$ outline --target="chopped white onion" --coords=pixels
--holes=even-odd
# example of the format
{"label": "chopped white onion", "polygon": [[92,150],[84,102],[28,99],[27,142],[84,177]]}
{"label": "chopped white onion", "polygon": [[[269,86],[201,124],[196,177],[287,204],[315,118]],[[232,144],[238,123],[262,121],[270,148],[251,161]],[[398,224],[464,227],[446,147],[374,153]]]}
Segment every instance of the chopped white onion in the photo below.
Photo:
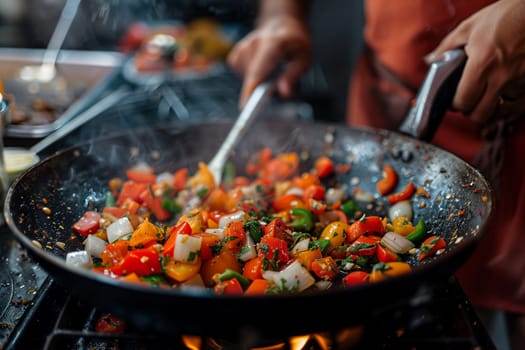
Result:
{"label": "chopped white onion", "polygon": [[133,170],[141,172],[150,173],[152,169],[152,167],[147,163],[143,161],[140,161],[132,167]]}
{"label": "chopped white onion", "polygon": [[304,190],[300,188],[296,187],[292,187],[288,189],[285,194],[291,194],[296,195],[302,197],[304,194]]}
{"label": "chopped white onion", "polygon": [[240,260],[245,262],[257,256],[256,245],[253,239],[250,234],[246,234],[246,243],[241,249],[239,254],[239,258]]}
{"label": "chopped white onion", "polygon": [[343,200],[346,194],[346,186],[341,186],[343,187],[334,188],[330,188],[326,191],[325,198],[325,199],[328,204],[332,204]]}
{"label": "chopped white onion", "polygon": [[255,201],[261,198],[262,194],[260,190],[258,188],[259,186],[255,184],[247,186],[242,186],[241,189],[242,194],[244,199],[248,200],[252,200]]}
{"label": "chopped white onion", "polygon": [[201,276],[202,275],[198,273],[192,277],[188,280],[184,282],[180,285],[181,287],[190,288],[205,288],[205,285]]}
{"label": "chopped white onion", "polygon": [[66,264],[69,265],[84,268],[90,268],[93,266],[93,262],[90,255],[87,251],[83,250],[81,251],[69,252],[66,256]]}
{"label": "chopped white onion", "polygon": [[198,262],[199,251],[201,250],[202,241],[202,237],[193,236],[179,233],[175,239],[174,260],[187,263],[194,264]]}
{"label": "chopped white onion", "polygon": [[331,281],[325,280],[320,280],[315,283],[315,286],[320,290],[325,290],[329,289],[332,285],[333,283]]}
{"label": "chopped white onion", "polygon": [[306,268],[304,268],[298,260],[294,260],[293,262],[284,269],[274,274],[268,274],[265,272],[262,278],[269,279],[275,283],[281,289],[290,291],[299,292],[303,291],[311,286],[315,283],[314,277],[310,274]]}
{"label": "chopped white onion", "polygon": [[156,182],[159,183],[165,182],[171,185],[173,184],[174,178],[173,174],[168,172],[163,172],[159,174],[158,174],[156,178]]}
{"label": "chopped white onion", "polygon": [[394,204],[389,208],[388,213],[389,218],[392,222],[396,217],[401,217],[401,216],[405,217],[410,220],[412,220],[413,213],[412,206],[410,200],[404,200]]}
{"label": "chopped white onion", "polygon": [[354,199],[357,201],[361,202],[372,203],[375,199],[374,195],[372,193],[363,191],[356,191],[353,195]]}
{"label": "chopped white onion", "polygon": [[231,222],[243,221],[245,217],[245,212],[241,210],[238,211],[227,215],[225,215],[220,218],[218,226],[223,229],[227,227]]}
{"label": "chopped white onion", "polygon": [[220,228],[207,228],[206,230],[205,228],[205,233],[212,234],[218,237],[219,240],[223,240],[224,238],[224,229]]}
{"label": "chopped white onion", "polygon": [[88,255],[93,256],[99,258],[100,258],[101,253],[103,252],[106,247],[107,243],[106,241],[94,235],[90,234],[87,238],[85,242],[85,250],[90,254]]}
{"label": "chopped white onion", "polygon": [[388,232],[382,237],[381,241],[388,249],[395,253],[403,254],[408,252],[408,251],[416,246],[409,240],[403,236],[397,233],[393,232]]}
{"label": "chopped white onion", "polygon": [[300,239],[293,247],[291,251],[292,255],[294,255],[300,252],[308,250],[310,239],[308,238],[302,238],[304,239]]}
{"label": "chopped white onion", "polygon": [[111,224],[107,227],[106,231],[109,243],[112,243],[125,236],[132,233],[134,231],[133,227],[131,223],[127,217],[122,217]]}

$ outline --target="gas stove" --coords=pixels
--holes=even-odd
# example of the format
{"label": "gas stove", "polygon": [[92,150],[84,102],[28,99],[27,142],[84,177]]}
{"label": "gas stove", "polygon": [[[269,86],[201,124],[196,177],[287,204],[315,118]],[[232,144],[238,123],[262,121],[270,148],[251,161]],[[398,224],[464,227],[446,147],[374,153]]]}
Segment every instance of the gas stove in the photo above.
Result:
{"label": "gas stove", "polygon": [[[394,305],[374,315],[361,325],[340,329],[328,329],[322,333],[274,339],[260,336],[256,332],[244,335],[239,339],[221,339],[177,333],[175,329],[170,335],[137,328],[123,320],[125,327],[117,334],[97,331],[97,323],[108,314],[103,310],[99,310],[78,300],[59,285],[28,257],[25,252],[12,238],[7,227],[3,226],[0,232],[0,349],[157,349],[162,346],[172,349],[397,349],[489,349],[495,348],[463,292],[453,277],[444,283],[432,287],[417,303],[409,302]],[[103,110],[95,117],[43,150],[40,155],[44,157],[68,146],[114,132],[169,122],[202,121],[234,117],[238,114],[237,99],[241,83],[227,70],[204,79],[175,81],[152,87],[131,87],[118,80],[113,81],[107,92],[121,91],[118,102]],[[313,112],[320,106],[314,106],[308,101],[296,100],[271,106],[271,114],[284,118],[313,119]]]}

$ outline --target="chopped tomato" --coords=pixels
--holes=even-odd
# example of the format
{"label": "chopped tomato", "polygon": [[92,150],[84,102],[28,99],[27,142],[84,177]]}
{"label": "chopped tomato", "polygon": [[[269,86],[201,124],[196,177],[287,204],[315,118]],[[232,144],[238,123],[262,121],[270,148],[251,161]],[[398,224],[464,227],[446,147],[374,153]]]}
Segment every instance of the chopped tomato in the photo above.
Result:
{"label": "chopped tomato", "polygon": [[334,172],[335,166],[333,161],[329,158],[325,156],[321,156],[315,161],[314,168],[317,175],[321,179],[326,177],[330,175]]}
{"label": "chopped tomato", "polygon": [[263,270],[279,270],[279,268],[285,265],[290,259],[289,253],[286,241],[278,238],[268,236],[264,236],[261,240],[259,247],[259,256],[263,256]]}
{"label": "chopped tomato", "polygon": [[83,236],[87,236],[92,233],[96,232],[99,229],[101,216],[99,213],[92,211],[87,211],[72,227],[75,231]]}
{"label": "chopped tomato", "polygon": [[381,195],[385,195],[391,192],[396,186],[398,181],[398,177],[397,173],[393,167],[387,164],[383,169],[383,177],[376,185],[377,190]]}
{"label": "chopped tomato", "polygon": [[232,222],[224,229],[224,233],[226,245],[231,251],[235,252],[239,252],[242,247],[246,244],[246,233],[243,227],[244,223],[240,221],[235,221],[237,222]]}

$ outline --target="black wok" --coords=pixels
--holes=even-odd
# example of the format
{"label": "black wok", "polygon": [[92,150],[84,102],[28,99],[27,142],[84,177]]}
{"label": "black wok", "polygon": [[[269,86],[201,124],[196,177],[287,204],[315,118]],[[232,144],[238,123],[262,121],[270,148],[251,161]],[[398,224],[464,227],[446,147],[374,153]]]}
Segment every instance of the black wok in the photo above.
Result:
{"label": "black wok", "polygon": [[[352,163],[351,171],[340,178],[351,189],[356,185],[373,193],[384,162],[393,165],[400,173],[400,189],[410,180],[426,188],[431,198],[417,197],[413,200],[416,220],[424,220],[432,233],[442,235],[448,243],[446,252],[422,263],[415,262],[414,270],[407,275],[378,283],[344,289],[340,287],[297,295],[279,295],[255,297],[239,297],[219,296],[202,291],[153,288],[110,279],[90,271],[66,265],[64,257],[68,251],[82,249],[81,239],[73,235],[71,225],[88,209],[100,210],[104,204],[107,180],[115,176],[123,176],[125,169],[142,159],[161,171],[187,166],[194,172],[198,161],[210,160],[231,126],[228,122],[168,125],[154,129],[139,129],[130,134],[115,135],[70,148],[50,157],[28,170],[13,183],[7,194],[4,211],[7,223],[15,236],[35,259],[62,285],[82,300],[127,319],[143,328],[163,331],[220,336],[238,336],[243,331],[255,329],[263,334],[287,335],[335,329],[360,323],[380,308],[414,298],[431,285],[447,279],[469,255],[483,236],[493,205],[493,194],[489,185],[477,170],[455,156],[429,144],[393,132],[302,122],[265,121],[256,123],[236,149],[233,157],[238,169],[254,151],[270,145],[276,153],[284,151],[308,151],[310,159],[328,153],[337,160]],[[333,143],[326,143],[327,134],[333,136]],[[423,201],[427,207],[418,208]],[[464,209],[464,215],[457,214]]]}

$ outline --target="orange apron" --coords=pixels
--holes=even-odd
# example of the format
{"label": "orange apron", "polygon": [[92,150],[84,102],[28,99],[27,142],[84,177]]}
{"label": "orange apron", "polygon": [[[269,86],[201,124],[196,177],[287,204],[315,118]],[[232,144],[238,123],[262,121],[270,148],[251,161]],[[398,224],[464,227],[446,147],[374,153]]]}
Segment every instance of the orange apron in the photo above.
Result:
{"label": "orange apron", "polygon": [[[365,49],[355,69],[350,87],[348,122],[353,125],[359,125],[396,130],[406,114],[410,103],[428,68],[421,57],[432,51],[446,34],[464,19],[491,2],[487,0],[399,0],[393,1],[367,0],[365,7],[366,21],[365,34]],[[525,247],[525,161],[520,154],[525,148],[525,118],[521,118],[521,123],[499,130],[498,138],[487,141],[482,137],[482,129],[458,113],[447,113],[433,140],[434,144],[455,154],[472,164],[482,149],[496,149],[504,153],[493,154],[493,162],[500,162],[501,170],[497,179],[487,175],[497,190],[496,210],[488,233],[467,263],[458,271],[457,276],[463,288],[473,304],[483,307],[521,313],[525,314],[525,255],[522,251]],[[485,162],[486,171],[497,165]]]}

